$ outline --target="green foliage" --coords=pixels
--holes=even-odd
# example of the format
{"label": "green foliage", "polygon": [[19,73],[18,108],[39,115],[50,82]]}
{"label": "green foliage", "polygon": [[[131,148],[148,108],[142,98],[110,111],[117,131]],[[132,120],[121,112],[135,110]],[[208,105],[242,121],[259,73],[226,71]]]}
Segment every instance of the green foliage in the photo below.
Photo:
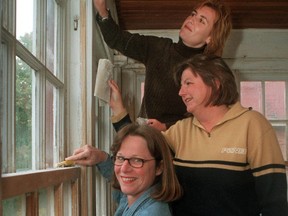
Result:
{"label": "green foliage", "polygon": [[10,216],[15,215],[13,216],[23,215],[25,210],[25,209],[22,208],[22,197],[12,197],[14,198],[3,200],[2,202],[3,210],[2,215],[5,216]]}
{"label": "green foliage", "polygon": [[[33,71],[26,63],[19,58],[16,58],[16,166],[17,170],[22,169],[31,169],[31,158],[32,136],[32,75]],[[20,42],[28,49],[32,49],[32,33],[26,34],[22,37],[20,37]]]}
{"label": "green foliage", "polygon": [[20,36],[20,40],[19,40],[31,53],[32,51],[32,32],[30,33],[25,33],[24,36]]}

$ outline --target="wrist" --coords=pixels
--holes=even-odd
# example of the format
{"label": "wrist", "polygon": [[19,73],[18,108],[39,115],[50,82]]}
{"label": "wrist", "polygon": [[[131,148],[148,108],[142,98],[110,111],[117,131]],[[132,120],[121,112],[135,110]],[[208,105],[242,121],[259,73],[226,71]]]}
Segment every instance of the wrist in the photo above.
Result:
{"label": "wrist", "polygon": [[114,115],[111,116],[111,119],[112,123],[118,122],[119,121],[127,115],[128,113],[125,108],[121,111],[121,112],[116,114],[115,112]]}
{"label": "wrist", "polygon": [[167,129],[167,127],[165,123],[163,123],[162,126],[162,131],[166,131]]}
{"label": "wrist", "polygon": [[105,10],[100,12],[99,10],[98,13],[99,20],[103,22],[104,21],[108,19],[109,17],[109,9],[107,9]]}
{"label": "wrist", "polygon": [[102,152],[102,162],[106,161],[108,159],[109,155],[107,152],[103,151]]}

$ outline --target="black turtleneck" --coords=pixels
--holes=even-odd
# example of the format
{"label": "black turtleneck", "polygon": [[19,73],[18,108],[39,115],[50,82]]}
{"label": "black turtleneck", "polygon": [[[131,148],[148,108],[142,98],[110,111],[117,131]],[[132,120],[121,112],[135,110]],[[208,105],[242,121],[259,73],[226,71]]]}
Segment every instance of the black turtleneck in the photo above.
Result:
{"label": "black turtleneck", "polygon": [[153,36],[146,36],[138,34],[133,34],[129,32],[121,30],[111,17],[111,14],[108,19],[101,21],[97,15],[96,19],[99,25],[105,41],[110,48],[117,50],[127,57],[131,58],[143,63],[146,67],[144,95],[139,116],[149,118],[155,118],[161,122],[166,123],[167,127],[175,123],[176,121],[185,118],[186,108],[181,98],[178,94],[179,90],[173,79],[173,68],[182,61],[196,54],[203,53],[205,47],[199,48],[186,47],[180,38],[176,44],[172,39]]}

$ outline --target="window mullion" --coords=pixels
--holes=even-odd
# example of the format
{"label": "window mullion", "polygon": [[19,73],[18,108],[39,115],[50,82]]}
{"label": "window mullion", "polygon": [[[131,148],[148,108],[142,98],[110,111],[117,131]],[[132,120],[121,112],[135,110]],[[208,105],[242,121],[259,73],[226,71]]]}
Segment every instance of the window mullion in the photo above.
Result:
{"label": "window mullion", "polygon": [[35,53],[37,58],[42,62],[43,62],[45,66],[46,52],[46,6],[46,0],[42,0],[38,1],[35,1],[35,5],[34,10],[36,10],[34,13],[34,19],[36,24],[36,28],[33,29],[36,29],[32,32],[34,33],[33,38],[34,38],[36,42],[34,47],[33,48],[34,53]]}
{"label": "window mullion", "polygon": [[[45,161],[46,149],[45,145],[46,141],[45,132],[45,107],[46,96],[45,92],[46,86],[46,68],[44,67],[39,70],[33,75],[33,79],[32,102],[33,100],[32,109],[32,146],[32,169],[45,169]],[[39,1],[35,1],[34,11],[34,18],[36,29],[34,26],[33,36],[33,40],[36,41],[34,48],[33,46],[33,51],[38,59],[45,65],[45,48],[46,40],[45,36],[46,22],[46,0],[41,0]]]}
{"label": "window mullion", "polygon": [[[54,109],[55,110],[53,118],[54,118],[54,138],[53,142],[55,146],[53,160],[54,158],[54,163],[64,160],[65,155],[66,157],[65,150],[66,150],[65,145],[64,128],[65,120],[64,115],[65,117],[64,104],[65,106],[64,100],[65,96],[64,95],[64,57],[65,43],[63,43],[65,35],[65,28],[64,24],[66,13],[62,6],[66,3],[62,0],[61,4],[55,4],[55,10],[56,15],[55,17],[56,21],[55,30],[55,39],[54,48],[55,52],[54,59],[55,64],[54,67],[55,76],[51,73],[47,73],[46,76],[49,80],[58,89],[54,89],[54,95],[55,95],[53,103]],[[49,79],[53,77],[55,79]]]}
{"label": "window mullion", "polygon": [[26,215],[40,215],[38,214],[39,208],[39,199],[38,192],[31,192],[26,194]]}
{"label": "window mullion", "polygon": [[45,75],[45,71],[39,71],[39,73],[34,73],[32,79],[32,135],[32,169],[35,170],[41,169],[45,168],[45,88],[46,84]]}
{"label": "window mullion", "polygon": [[261,81],[261,87],[262,85],[261,89],[262,93],[261,92],[262,101],[261,99],[262,105],[262,110],[263,108],[262,112],[265,117],[267,116],[266,113],[266,108],[265,103],[266,105],[266,99],[265,94],[266,96],[265,90],[266,92],[265,87],[266,83],[265,81]]}
{"label": "window mullion", "polygon": [[15,87],[16,89],[15,82],[16,77],[15,72],[15,42],[10,40],[10,41],[3,39],[7,42],[2,44],[1,45],[2,54],[3,53],[7,54],[3,56],[2,73],[2,84],[1,82],[2,87],[1,92],[2,96],[2,127],[1,125],[2,131],[2,169],[3,167],[2,173],[16,172],[15,157],[15,153],[16,149],[15,148],[16,144],[15,135]]}

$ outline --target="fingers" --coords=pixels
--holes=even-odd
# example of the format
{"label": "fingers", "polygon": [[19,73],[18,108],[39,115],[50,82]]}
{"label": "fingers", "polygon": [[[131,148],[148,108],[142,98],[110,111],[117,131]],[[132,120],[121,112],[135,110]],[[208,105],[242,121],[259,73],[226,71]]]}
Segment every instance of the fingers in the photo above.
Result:
{"label": "fingers", "polygon": [[74,150],[73,155],[75,155],[79,154],[85,150],[83,148],[79,148],[79,149]]}
{"label": "fingers", "polygon": [[148,124],[146,125],[154,126],[152,125],[156,125],[160,122],[158,120],[154,119],[148,119],[146,123]]}
{"label": "fingers", "polygon": [[64,159],[67,160],[74,160],[72,161],[86,160],[87,157],[86,157],[84,152],[80,153],[74,155],[73,153],[73,155],[66,158]]}
{"label": "fingers", "polygon": [[98,149],[94,147],[89,145],[85,145],[85,146],[75,150],[73,155],[66,158],[64,159],[74,161],[75,164],[89,166],[97,164],[106,160],[108,154],[105,152]]}
{"label": "fingers", "polygon": [[166,125],[163,123],[162,123],[156,119],[148,119],[147,122],[148,125],[160,131],[165,131],[166,129]]}
{"label": "fingers", "polygon": [[82,154],[77,154],[79,155],[76,155],[65,158],[66,162],[67,160],[72,161],[74,161],[75,164],[80,165],[88,166],[89,165],[93,165],[93,164],[92,160],[86,157]]}
{"label": "fingers", "polygon": [[119,87],[115,81],[116,80],[109,80],[108,83],[111,89],[116,92],[120,92]]}
{"label": "fingers", "polygon": [[73,155],[66,158],[64,159],[67,160],[74,160],[72,161],[86,160],[90,153],[89,152],[90,146],[88,145],[86,145],[82,147],[75,150],[74,149]]}

